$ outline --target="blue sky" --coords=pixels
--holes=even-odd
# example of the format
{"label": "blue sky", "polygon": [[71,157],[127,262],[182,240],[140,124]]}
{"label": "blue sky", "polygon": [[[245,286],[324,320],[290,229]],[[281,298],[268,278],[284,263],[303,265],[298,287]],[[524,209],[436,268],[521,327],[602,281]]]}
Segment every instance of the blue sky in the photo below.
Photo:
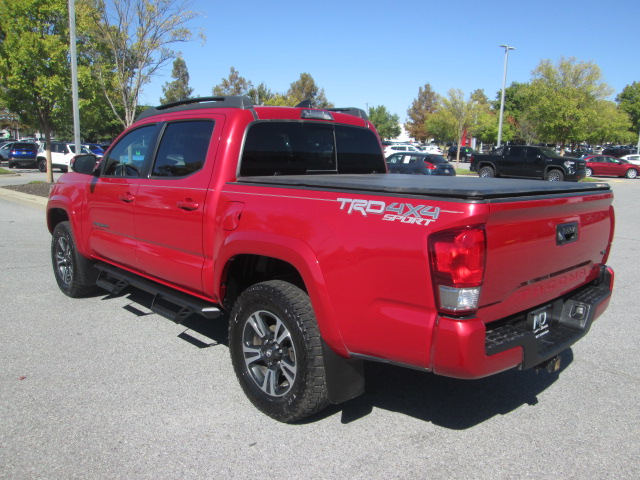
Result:
{"label": "blue sky", "polygon": [[[505,50],[498,46],[505,43],[516,47],[509,55],[507,85],[513,81],[529,82],[532,70],[544,59],[556,62],[563,56],[593,62],[601,68],[603,79],[615,92],[611,100],[627,85],[640,80],[640,2],[636,0],[474,0],[399,0],[395,1],[325,0],[314,2],[283,0],[235,0],[231,2],[194,0],[191,8],[202,13],[188,25],[196,32],[201,28],[207,36],[205,44],[198,39],[173,46],[183,54],[190,76],[190,84],[196,96],[210,96],[213,87],[227,77],[231,66],[255,85],[263,82],[274,92],[284,92],[304,72],[311,74],[328,99],[336,105],[361,107],[384,105],[403,120],[420,87],[428,83],[438,93],[445,96],[450,88],[462,89],[466,96],[479,87],[492,99],[501,88]],[[171,79],[171,63],[142,92],[141,103],[157,104],[162,94],[162,86]]]}

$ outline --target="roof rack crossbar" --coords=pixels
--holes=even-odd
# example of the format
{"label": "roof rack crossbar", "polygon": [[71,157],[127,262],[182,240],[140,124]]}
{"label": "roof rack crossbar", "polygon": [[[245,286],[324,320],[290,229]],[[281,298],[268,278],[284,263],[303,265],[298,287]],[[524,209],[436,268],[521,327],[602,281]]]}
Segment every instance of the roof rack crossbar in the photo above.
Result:
{"label": "roof rack crossbar", "polygon": [[252,99],[246,96],[216,96],[214,97],[198,97],[190,98],[146,109],[136,118],[136,121],[163,112],[175,111],[191,109],[218,108],[233,108],[248,109],[254,106]]}

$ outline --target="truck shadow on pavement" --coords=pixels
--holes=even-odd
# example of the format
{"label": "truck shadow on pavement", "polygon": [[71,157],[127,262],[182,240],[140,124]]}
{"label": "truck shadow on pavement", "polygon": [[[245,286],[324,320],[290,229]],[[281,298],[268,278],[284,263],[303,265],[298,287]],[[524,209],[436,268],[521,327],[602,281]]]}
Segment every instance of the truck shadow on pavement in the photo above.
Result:
{"label": "truck shadow on pavement", "polygon": [[[372,413],[374,409],[382,409],[402,414],[449,429],[462,430],[473,427],[497,415],[504,415],[524,405],[537,405],[537,396],[555,382],[563,371],[573,360],[573,352],[569,348],[561,354],[561,369],[553,374],[542,371],[529,370],[521,371],[514,369],[486,378],[475,380],[461,380],[439,376],[431,373],[375,362],[365,362],[365,391],[363,395],[342,404],[330,406],[321,412],[298,424],[314,423],[340,413],[342,423],[347,424],[361,419]],[[228,346],[228,319],[227,315],[215,320],[209,320],[194,314],[185,319],[181,324],[185,330],[177,336],[198,348],[205,348],[222,345]],[[148,293],[135,289],[129,289],[118,296],[123,296],[132,302],[122,308],[140,317],[157,314],[149,311],[153,297]],[[115,297],[108,294],[103,300]]]}
{"label": "truck shadow on pavement", "polygon": [[338,410],[342,410],[342,424],[356,421],[372,412],[375,407],[400,413],[447,428],[457,430],[467,429],[479,424],[497,415],[504,415],[524,405],[536,405],[538,401],[537,396],[556,381],[561,373],[573,360],[573,352],[569,349],[561,354],[561,369],[554,373],[532,370],[520,371],[515,369],[482,379],[474,380],[463,380],[444,377],[429,373],[380,363],[370,362],[365,365],[366,387],[363,395],[341,405],[332,406],[327,413],[331,414]]}

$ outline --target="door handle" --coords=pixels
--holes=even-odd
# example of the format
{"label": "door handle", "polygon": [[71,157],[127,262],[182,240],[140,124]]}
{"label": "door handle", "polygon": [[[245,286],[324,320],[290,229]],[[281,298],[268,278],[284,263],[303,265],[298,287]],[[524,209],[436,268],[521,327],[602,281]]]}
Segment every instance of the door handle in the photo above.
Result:
{"label": "door handle", "polygon": [[131,203],[134,201],[135,197],[129,193],[122,195],[119,197],[121,201],[125,202],[126,203]]}
{"label": "door handle", "polygon": [[195,210],[199,208],[199,204],[198,203],[191,200],[192,199],[188,199],[186,200],[177,202],[177,207],[183,210],[190,211],[191,211]]}

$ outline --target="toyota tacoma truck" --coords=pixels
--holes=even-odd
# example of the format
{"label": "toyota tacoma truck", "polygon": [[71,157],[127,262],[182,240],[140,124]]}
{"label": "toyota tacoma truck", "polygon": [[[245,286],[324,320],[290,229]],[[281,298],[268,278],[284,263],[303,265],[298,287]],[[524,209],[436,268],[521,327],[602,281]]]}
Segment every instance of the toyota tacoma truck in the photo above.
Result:
{"label": "toyota tacoma truck", "polygon": [[81,298],[100,288],[115,295],[130,287],[152,293],[151,310],[180,322],[193,314],[228,322],[230,357],[241,387],[255,406],[278,421],[293,422],[314,414],[329,404],[348,400],[364,392],[364,365],[369,361],[387,362],[461,379],[476,379],[515,368],[559,368],[559,354],[585,335],[609,302],[615,276],[607,264],[614,228],[612,193],[607,183],[571,183],[387,174],[380,138],[362,110],[255,106],[248,97],[208,97],[147,109],[112,145],[100,160],[92,155],[76,155],[67,174],[62,175],[51,191],[46,217],[52,237],[51,254],[55,278],[64,295]]}
{"label": "toyota tacoma truck", "polygon": [[478,172],[479,177],[510,177],[543,179],[550,181],[578,181],[586,177],[586,162],[577,158],[563,157],[551,148],[545,147],[515,145],[498,147],[492,154],[473,154],[470,158],[470,170]]}

